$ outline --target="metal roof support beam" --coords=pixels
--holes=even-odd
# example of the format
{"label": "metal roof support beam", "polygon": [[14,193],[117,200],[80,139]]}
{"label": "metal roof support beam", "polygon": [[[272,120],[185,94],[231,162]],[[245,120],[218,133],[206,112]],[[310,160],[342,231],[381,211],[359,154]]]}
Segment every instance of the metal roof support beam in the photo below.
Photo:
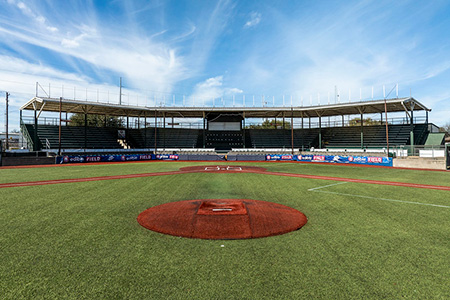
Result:
{"label": "metal roof support beam", "polygon": [[155,117],[154,132],[154,153],[156,156],[157,152],[157,111],[155,107],[154,119]]}
{"label": "metal roof support beam", "polygon": [[[293,122],[293,109],[291,106],[291,142],[292,156],[294,153],[294,142],[293,127],[294,123]],[[284,112],[283,114],[283,130],[284,128]],[[284,134],[284,129],[283,132]]]}
{"label": "metal roof support beam", "polygon": [[202,117],[203,121],[203,132],[202,130],[203,137],[202,142],[203,140],[203,148],[207,147],[206,146],[206,118],[205,111],[202,112],[203,118]]}
{"label": "metal roof support beam", "polygon": [[411,97],[409,97],[409,98],[403,101],[402,103],[410,103],[410,107],[412,105],[414,108],[414,105],[418,105],[420,107],[424,110],[426,111],[430,111],[431,110],[427,108],[419,102],[413,98]]}
{"label": "metal roof support beam", "polygon": [[361,128],[360,126],[361,132],[360,130],[361,138],[361,149],[365,148],[364,147],[364,135],[363,131],[364,121],[364,113],[366,109],[366,107],[357,107],[357,109],[360,114],[360,118]]}
{"label": "metal roof support beam", "polygon": [[33,146],[33,151],[38,151],[39,149],[38,131],[38,123],[37,110],[34,110],[34,129]]}
{"label": "metal roof support beam", "polygon": [[242,112],[243,120],[242,133],[243,131],[243,148],[246,148],[246,136],[245,132],[246,134],[245,125],[245,112],[246,111]]}
{"label": "metal roof support beam", "polygon": [[401,104],[404,109],[406,113],[409,118],[411,117],[408,111],[408,110],[405,105],[404,102],[401,102]]}
{"label": "metal roof support beam", "polygon": [[415,102],[410,102],[411,115],[410,116],[410,141],[411,151],[414,156],[414,125],[413,114],[414,110]]}
{"label": "metal roof support beam", "polygon": [[315,111],[318,117],[319,121],[319,149],[322,149],[322,141],[321,124],[321,118],[323,114],[323,110],[318,110],[316,111]]}
{"label": "metal roof support beam", "polygon": [[148,147],[147,146],[147,117],[145,111],[144,113],[144,148]]}
{"label": "metal roof support beam", "polygon": [[304,123],[303,116],[304,118],[303,113],[304,112],[300,112],[301,116],[301,129],[305,128],[304,127]]}
{"label": "metal roof support beam", "polygon": [[41,113],[42,113],[43,110],[46,104],[45,102],[44,102],[41,107],[37,116],[37,118],[39,118]]}
{"label": "metal roof support beam", "polygon": [[166,148],[165,133],[165,127],[166,119],[165,112],[163,112],[163,130],[162,128],[163,132],[163,146],[164,150]]}

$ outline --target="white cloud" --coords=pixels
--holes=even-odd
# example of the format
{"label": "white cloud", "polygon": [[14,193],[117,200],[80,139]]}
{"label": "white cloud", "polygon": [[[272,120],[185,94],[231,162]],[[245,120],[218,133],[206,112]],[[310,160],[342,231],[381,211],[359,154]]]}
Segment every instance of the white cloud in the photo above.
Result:
{"label": "white cloud", "polygon": [[231,97],[235,95],[243,93],[242,89],[223,87],[223,76],[217,76],[215,77],[209,78],[204,81],[199,83],[195,86],[193,94],[189,98],[204,102],[209,103],[216,99],[224,97]]}
{"label": "white cloud", "polygon": [[244,28],[248,28],[253,27],[257,25],[261,22],[261,17],[262,17],[261,13],[257,12],[252,12],[250,15],[250,19],[244,24]]}
{"label": "white cloud", "polygon": [[61,41],[61,45],[66,48],[75,48],[79,47],[79,44],[76,39],[71,40],[69,39],[65,39],[65,38]]}
{"label": "white cloud", "polygon": [[36,16],[36,21],[42,24],[43,24],[47,21],[46,20],[43,16],[38,16],[37,18]]}

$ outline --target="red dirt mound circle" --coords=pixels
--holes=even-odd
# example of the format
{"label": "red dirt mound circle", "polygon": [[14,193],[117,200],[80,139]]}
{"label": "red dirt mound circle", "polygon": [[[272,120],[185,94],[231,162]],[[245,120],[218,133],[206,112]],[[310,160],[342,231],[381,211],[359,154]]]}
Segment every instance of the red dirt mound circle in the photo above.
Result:
{"label": "red dirt mound circle", "polygon": [[137,220],[140,225],[153,231],[176,236],[205,239],[241,239],[258,238],[282,234],[299,229],[306,224],[307,220],[306,216],[298,210],[279,204],[264,201],[241,199],[205,199],[203,200],[190,200],[167,203],[150,208],[139,214]]}
{"label": "red dirt mound circle", "polygon": [[259,172],[266,171],[266,169],[261,167],[248,166],[226,165],[206,165],[204,166],[196,166],[184,167],[180,168],[180,171],[201,172],[227,172],[231,173],[246,172]]}

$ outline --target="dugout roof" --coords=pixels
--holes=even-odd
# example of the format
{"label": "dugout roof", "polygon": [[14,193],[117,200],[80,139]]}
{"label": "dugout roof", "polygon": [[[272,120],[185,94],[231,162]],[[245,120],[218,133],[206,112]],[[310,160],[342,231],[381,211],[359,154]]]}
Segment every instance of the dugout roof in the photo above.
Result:
{"label": "dugout roof", "polygon": [[132,117],[153,117],[198,118],[202,118],[210,113],[229,114],[239,114],[246,118],[279,118],[283,117],[290,118],[291,116],[295,118],[320,117],[365,114],[383,113],[385,110],[385,101],[388,114],[391,112],[426,111],[427,112],[431,110],[415,99],[411,97],[403,98],[372,100],[368,101],[328,104],[312,106],[274,107],[222,107],[218,106],[212,107],[173,107],[165,106],[154,107],[123,105],[90,101],[63,99],[56,98],[34,97],[20,108],[20,110],[32,110],[38,112],[38,117],[42,111],[55,112],[59,112],[61,107],[61,112],[68,113],[83,113],[113,116]]}

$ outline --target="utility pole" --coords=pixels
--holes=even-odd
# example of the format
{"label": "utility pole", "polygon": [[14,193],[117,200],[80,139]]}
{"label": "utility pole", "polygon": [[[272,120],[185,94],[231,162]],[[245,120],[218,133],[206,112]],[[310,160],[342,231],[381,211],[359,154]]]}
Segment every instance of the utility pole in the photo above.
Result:
{"label": "utility pole", "polygon": [[122,77],[120,77],[120,81],[119,92],[119,105],[123,104],[122,103]]}
{"label": "utility pole", "polygon": [[6,131],[5,149],[6,150],[8,150],[9,146],[9,142],[8,127],[8,115],[9,95],[10,95],[7,91],[6,93],[6,113],[5,111],[6,117],[6,125],[5,123]]}

